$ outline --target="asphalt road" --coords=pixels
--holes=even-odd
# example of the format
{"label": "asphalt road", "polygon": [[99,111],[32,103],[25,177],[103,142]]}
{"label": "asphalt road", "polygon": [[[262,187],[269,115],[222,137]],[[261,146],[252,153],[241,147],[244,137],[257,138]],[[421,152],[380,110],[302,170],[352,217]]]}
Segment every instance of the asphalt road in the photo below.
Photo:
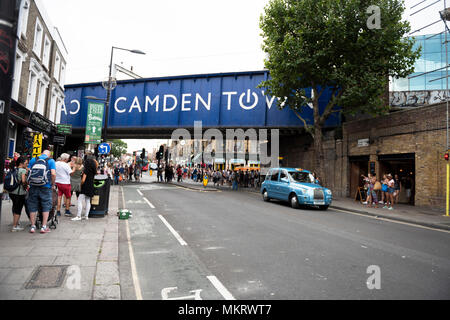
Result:
{"label": "asphalt road", "polygon": [[[123,186],[124,207],[133,211],[133,216],[128,222],[133,258],[123,241],[120,248],[121,278],[123,270],[127,269],[130,299],[139,295],[146,299],[256,299],[450,299],[450,233],[364,217],[332,210],[322,211],[311,209],[292,209],[287,204],[273,201],[265,204],[258,194],[228,191],[212,192],[201,192],[163,184],[146,183]],[[367,283],[376,284],[375,276],[379,274],[380,289],[369,289]],[[125,231],[126,225],[122,223],[121,228]]]}

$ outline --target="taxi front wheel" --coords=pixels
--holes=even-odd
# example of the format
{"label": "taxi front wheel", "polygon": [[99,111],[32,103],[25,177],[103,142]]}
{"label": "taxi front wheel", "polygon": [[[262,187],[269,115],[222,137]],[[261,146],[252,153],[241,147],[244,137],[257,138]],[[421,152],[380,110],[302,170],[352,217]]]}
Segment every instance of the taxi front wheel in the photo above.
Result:
{"label": "taxi front wheel", "polygon": [[300,207],[299,204],[297,196],[294,194],[293,193],[290,197],[290,203],[292,208],[297,209]]}
{"label": "taxi front wheel", "polygon": [[264,190],[263,193],[263,200],[266,202],[270,201],[270,198],[268,196],[267,190]]}

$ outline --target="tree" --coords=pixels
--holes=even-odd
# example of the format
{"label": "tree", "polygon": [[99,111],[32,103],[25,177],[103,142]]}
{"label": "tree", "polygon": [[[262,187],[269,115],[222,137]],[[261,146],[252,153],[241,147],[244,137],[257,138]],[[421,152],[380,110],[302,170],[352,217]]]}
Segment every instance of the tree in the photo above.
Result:
{"label": "tree", "polygon": [[111,145],[111,154],[115,156],[113,157],[119,158],[124,154],[127,152],[127,143],[119,139],[114,140],[110,141]]}
{"label": "tree", "polygon": [[[263,50],[269,55],[264,64],[270,73],[270,78],[260,84],[270,95],[278,98],[280,110],[288,105],[302,122],[305,129],[314,139],[314,166],[323,182],[327,180],[324,171],[323,130],[326,121],[332,113],[354,114],[361,112],[373,115],[386,114],[390,108],[383,100],[389,77],[405,77],[414,71],[413,65],[420,54],[420,49],[413,51],[414,41],[404,37],[410,30],[409,22],[401,21],[404,9],[402,0],[271,0],[260,19],[260,26],[263,32]],[[319,99],[327,87],[331,92],[331,96],[325,108],[319,111]],[[302,117],[302,110],[312,104],[313,112],[313,124]],[[307,97],[305,88],[312,88],[312,97]],[[371,20],[379,18],[380,23],[379,27]]]}

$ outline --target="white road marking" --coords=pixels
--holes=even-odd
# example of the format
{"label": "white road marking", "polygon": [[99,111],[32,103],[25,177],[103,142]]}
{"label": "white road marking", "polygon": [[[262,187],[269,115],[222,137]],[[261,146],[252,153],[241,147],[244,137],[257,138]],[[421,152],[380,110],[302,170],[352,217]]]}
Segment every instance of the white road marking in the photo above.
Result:
{"label": "white road marking", "polygon": [[387,218],[379,217],[357,213],[349,211],[337,209],[335,208],[331,208],[332,210],[340,212],[347,213],[373,219],[389,222],[406,225],[415,227],[425,229],[442,232],[446,233],[450,233],[450,231],[441,229],[433,228],[415,224],[411,223],[404,222],[396,220],[392,220]]}
{"label": "white road marking", "polygon": [[161,293],[163,301],[164,300],[192,300],[193,297],[193,300],[203,300],[200,295],[202,289],[193,290],[189,291],[193,295],[177,297],[169,298],[168,295],[170,292],[178,289],[178,287],[170,287],[162,289]]}
{"label": "white road marking", "polygon": [[226,300],[236,300],[233,296],[215,276],[211,275],[212,276],[207,276],[208,279],[219,292],[224,298]]}
{"label": "white road marking", "polygon": [[155,206],[145,197],[143,198],[152,209],[155,209]]}
{"label": "white road marking", "polygon": [[158,215],[158,216],[161,220],[171,232],[179,242],[182,246],[187,246],[187,244],[181,237],[178,233],[166,220],[162,215]]}
{"label": "white road marking", "polygon": [[[131,243],[131,240],[129,228],[129,223],[127,219],[126,221],[126,230],[128,246],[130,258],[131,269],[133,282],[135,290],[136,298],[138,300],[143,300],[141,292],[141,290],[137,273],[136,265],[133,250]],[[125,200],[124,196],[123,187],[121,186],[123,204],[125,204]]]}
{"label": "white road marking", "polygon": [[138,189],[137,188],[137,192],[138,192],[140,196],[143,196],[142,192]]}

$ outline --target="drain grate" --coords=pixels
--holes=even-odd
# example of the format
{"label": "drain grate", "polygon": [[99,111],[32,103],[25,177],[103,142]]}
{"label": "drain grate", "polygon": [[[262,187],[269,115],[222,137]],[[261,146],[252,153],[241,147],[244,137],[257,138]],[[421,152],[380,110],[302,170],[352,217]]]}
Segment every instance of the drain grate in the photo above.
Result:
{"label": "drain grate", "polygon": [[55,288],[61,287],[64,281],[66,274],[67,269],[70,265],[53,265],[51,266],[39,266],[34,270],[30,280],[26,283],[25,288],[28,289]]}

